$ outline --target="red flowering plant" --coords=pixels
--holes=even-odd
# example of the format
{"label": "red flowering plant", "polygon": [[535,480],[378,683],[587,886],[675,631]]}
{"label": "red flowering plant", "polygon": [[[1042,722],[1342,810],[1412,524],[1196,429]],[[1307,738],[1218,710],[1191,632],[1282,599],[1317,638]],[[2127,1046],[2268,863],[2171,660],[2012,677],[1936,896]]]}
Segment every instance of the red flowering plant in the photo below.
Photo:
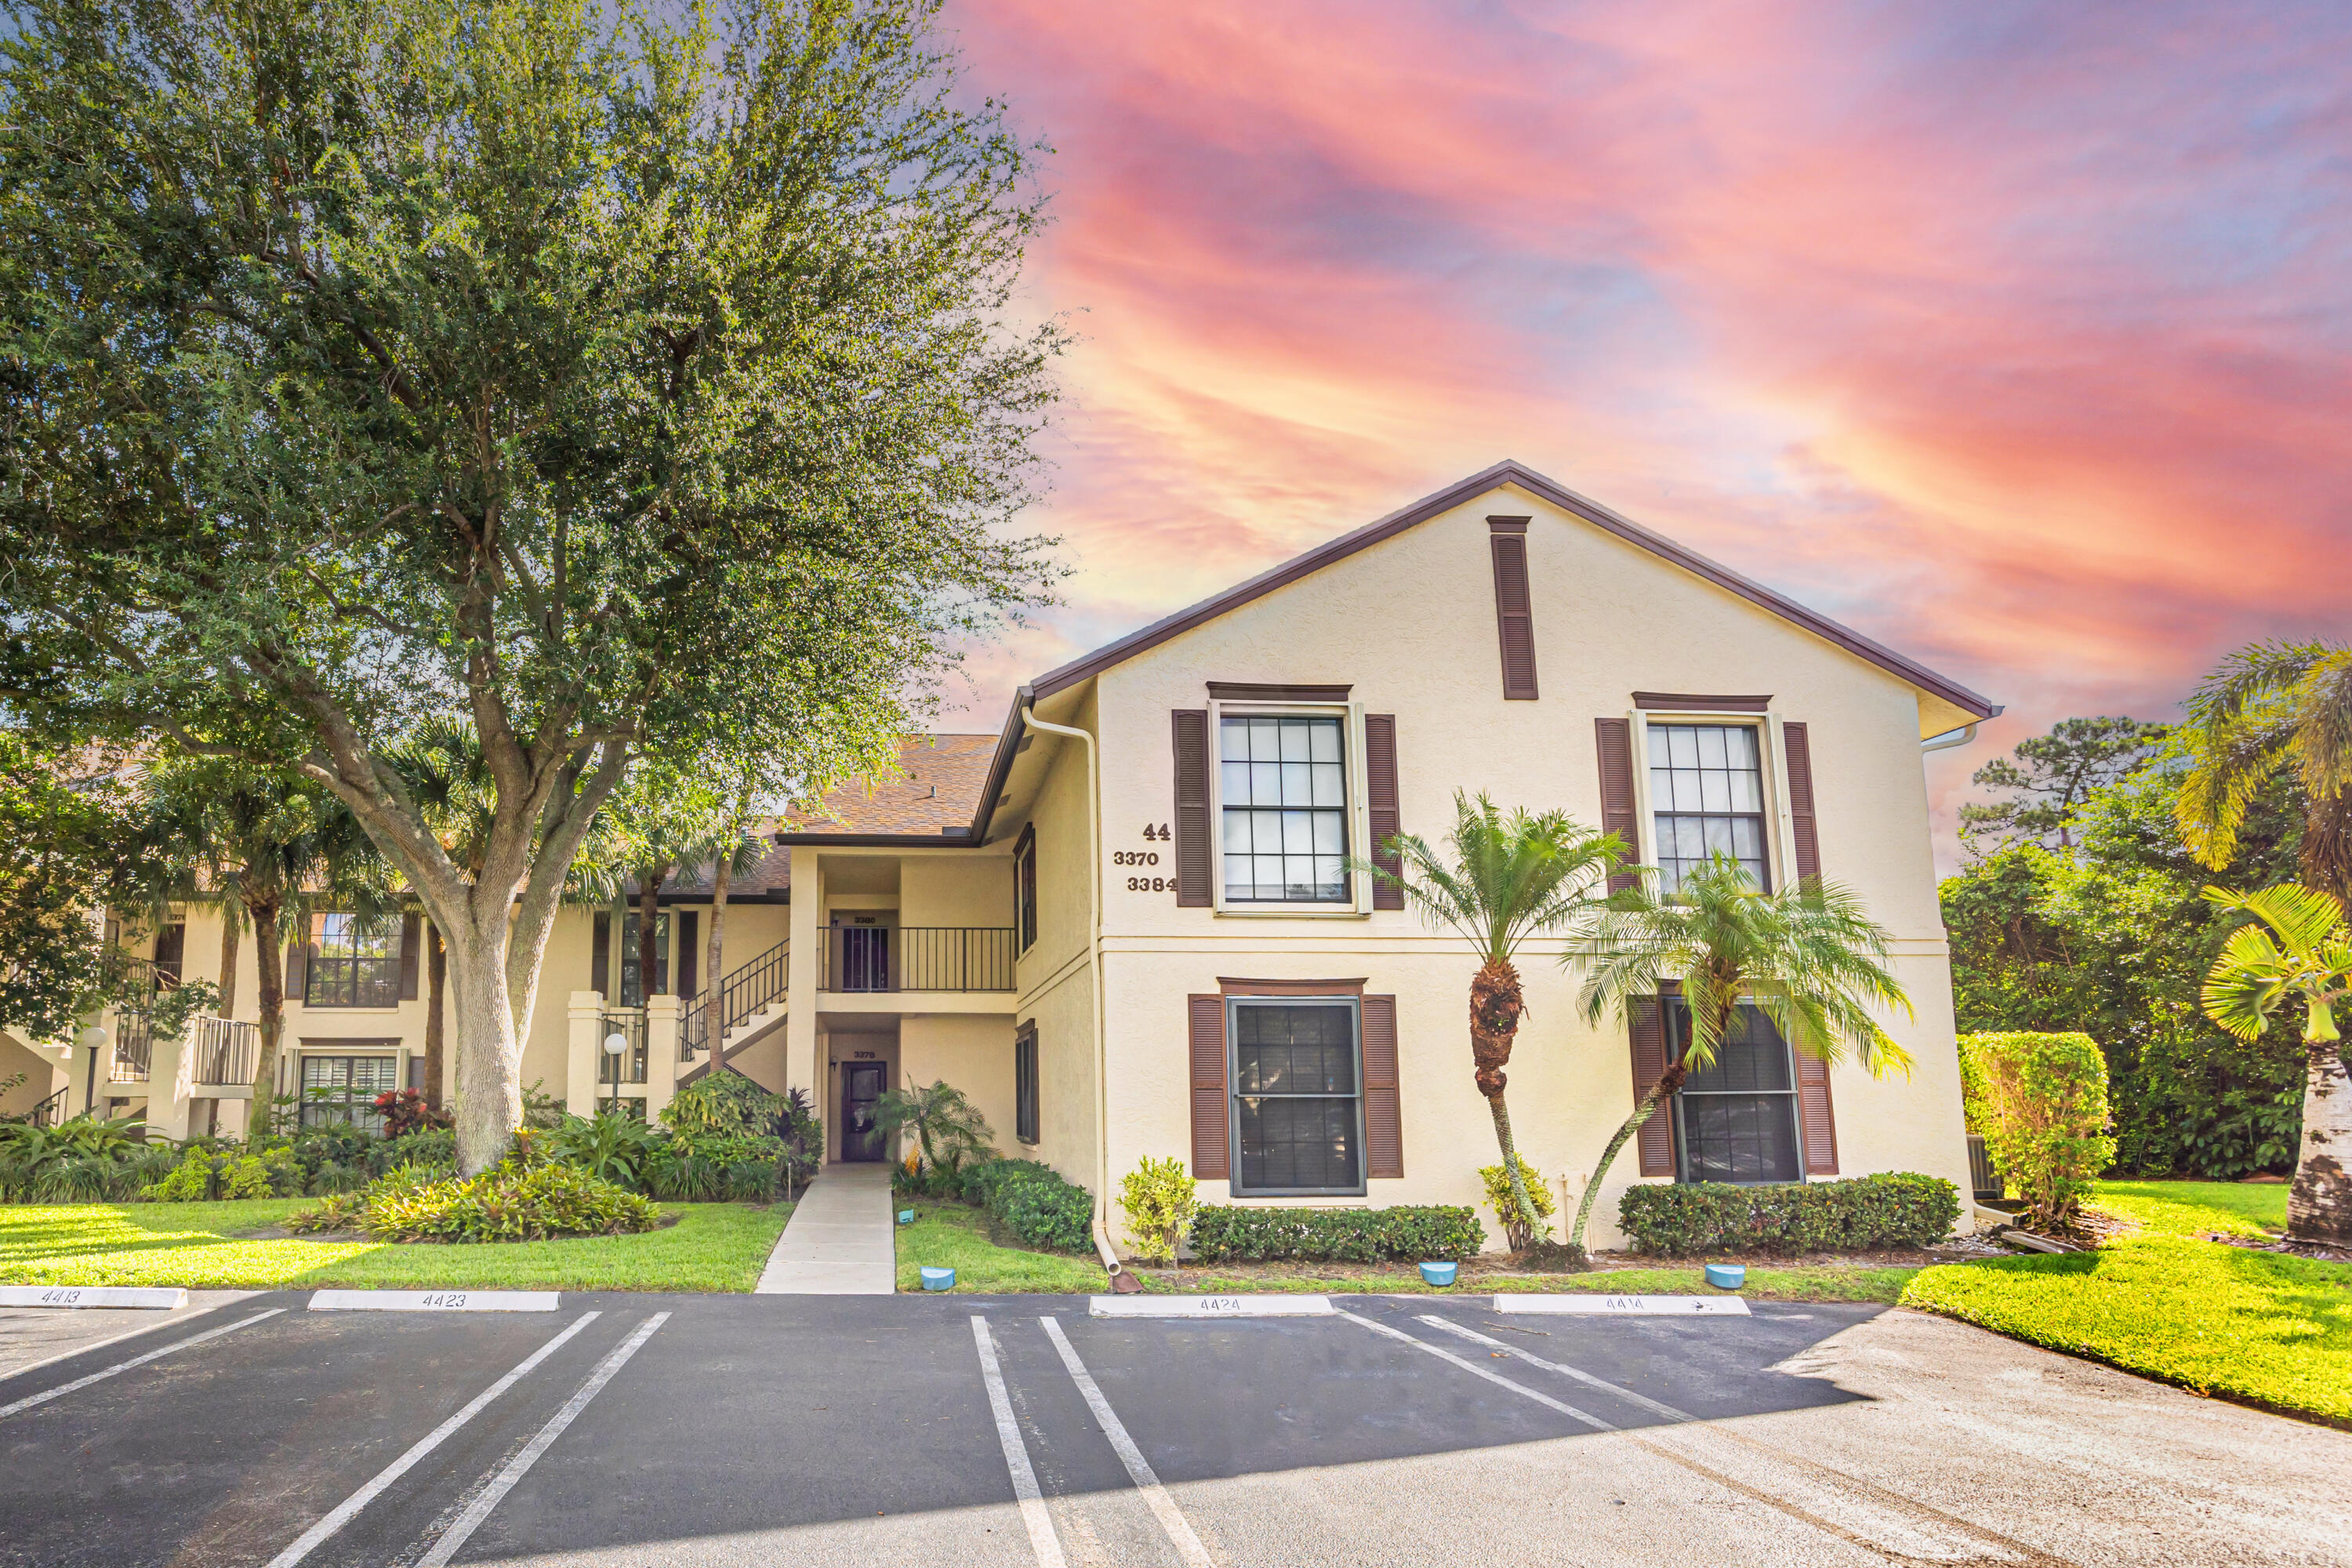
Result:
{"label": "red flowering plant", "polygon": [[383,1092],[375,1098],[373,1105],[384,1120],[384,1136],[389,1140],[422,1131],[446,1129],[454,1126],[454,1119],[449,1113],[429,1104],[417,1090],[410,1088]]}

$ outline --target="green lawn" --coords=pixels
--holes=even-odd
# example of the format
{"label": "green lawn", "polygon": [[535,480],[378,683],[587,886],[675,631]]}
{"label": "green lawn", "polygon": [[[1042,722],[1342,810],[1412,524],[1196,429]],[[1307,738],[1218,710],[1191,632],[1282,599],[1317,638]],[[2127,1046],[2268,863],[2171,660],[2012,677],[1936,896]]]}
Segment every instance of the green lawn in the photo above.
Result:
{"label": "green lawn", "polygon": [[916,1221],[897,1229],[898,1289],[920,1291],[920,1267],[953,1267],[958,1276],[954,1289],[960,1293],[1101,1293],[1108,1288],[1106,1273],[1095,1258],[1041,1252],[999,1245],[990,1238],[990,1218],[984,1210],[958,1204],[916,1201]]}
{"label": "green lawn", "polygon": [[2352,1426],[2352,1267],[2248,1250],[2195,1238],[2200,1230],[2260,1234],[2265,1224],[2284,1224],[2284,1187],[2210,1183],[2102,1184],[2095,1205],[2140,1223],[2146,1229],[2085,1253],[2003,1258],[1926,1268],[1905,1289],[1902,1304],[1944,1313],[2049,1348],[2084,1356],[2180,1386]]}
{"label": "green lawn", "polygon": [[677,1225],[643,1235],[475,1246],[404,1245],[305,1238],[239,1239],[234,1233],[269,1226],[311,1200],[288,1199],[220,1203],[0,1206],[0,1283],[156,1286],[259,1289],[324,1287],[740,1291],[751,1289],[791,1211],[788,1205],[685,1204],[662,1205],[680,1216]]}

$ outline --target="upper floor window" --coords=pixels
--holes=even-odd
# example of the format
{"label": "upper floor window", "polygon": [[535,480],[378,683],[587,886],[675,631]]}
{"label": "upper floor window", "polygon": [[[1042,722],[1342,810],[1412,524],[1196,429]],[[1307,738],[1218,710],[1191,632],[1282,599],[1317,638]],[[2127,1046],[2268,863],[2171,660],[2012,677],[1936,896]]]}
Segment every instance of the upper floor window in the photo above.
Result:
{"label": "upper floor window", "polygon": [[1034,826],[1024,828],[1015,852],[1017,943],[1019,951],[1025,952],[1037,938],[1037,877],[1035,833]]}
{"label": "upper floor window", "polygon": [[1653,723],[1647,726],[1651,790],[1656,857],[1664,892],[1677,890],[1685,873],[1717,852],[1730,855],[1750,872],[1759,888],[1769,888],[1759,728],[1745,724]]}
{"label": "upper floor window", "polygon": [[1221,719],[1219,749],[1224,899],[1228,902],[1347,902],[1349,899],[1347,802],[1342,721],[1338,716],[1234,716]]}
{"label": "upper floor window", "polygon": [[[640,916],[632,910],[625,916],[621,943],[621,1005],[643,1006],[647,994],[641,972],[643,952]],[[672,916],[666,912],[657,914],[655,926],[655,973],[651,994],[668,994]]]}
{"label": "upper floor window", "polygon": [[402,991],[402,922],[397,917],[369,919],[351,913],[325,913],[312,917],[311,949],[305,971],[303,1002],[308,1006],[390,1007],[398,1005]]}

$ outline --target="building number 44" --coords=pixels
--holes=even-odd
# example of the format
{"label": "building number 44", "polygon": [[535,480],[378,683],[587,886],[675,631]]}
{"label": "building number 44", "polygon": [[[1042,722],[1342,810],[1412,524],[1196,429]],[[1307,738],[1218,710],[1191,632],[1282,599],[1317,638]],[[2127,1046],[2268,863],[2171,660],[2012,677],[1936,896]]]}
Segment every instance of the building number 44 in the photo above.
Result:
{"label": "building number 44", "polygon": [[[1176,890],[1176,879],[1163,876],[1129,876],[1126,888],[1130,891],[1163,892]],[[1114,852],[1114,864],[1123,867],[1157,867],[1160,860],[1156,850],[1122,850]],[[1151,842],[1165,842],[1173,837],[1167,824],[1146,824],[1142,833],[1143,839]]]}

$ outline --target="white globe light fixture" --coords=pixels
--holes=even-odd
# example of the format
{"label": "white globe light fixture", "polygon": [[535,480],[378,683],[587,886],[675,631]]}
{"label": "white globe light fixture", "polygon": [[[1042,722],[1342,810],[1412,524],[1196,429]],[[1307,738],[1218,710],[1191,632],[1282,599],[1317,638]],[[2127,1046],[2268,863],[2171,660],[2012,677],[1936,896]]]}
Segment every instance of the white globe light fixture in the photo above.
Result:
{"label": "white globe light fixture", "polygon": [[87,1069],[83,1114],[94,1117],[96,1077],[100,1058],[104,1051],[110,1038],[109,1032],[103,1026],[94,1023],[78,1031],[74,1037],[76,1043],[90,1051],[89,1062]]}
{"label": "white globe light fixture", "polygon": [[615,1030],[607,1035],[603,1042],[603,1049],[613,1061],[611,1110],[617,1115],[620,1096],[618,1092],[621,1076],[619,1058],[628,1047],[628,1039],[622,1032]]}
{"label": "white globe light fixture", "polygon": [[100,1025],[93,1024],[85,1027],[79,1032],[77,1038],[79,1044],[92,1050],[102,1048],[108,1042],[110,1037],[105,1027]]}

